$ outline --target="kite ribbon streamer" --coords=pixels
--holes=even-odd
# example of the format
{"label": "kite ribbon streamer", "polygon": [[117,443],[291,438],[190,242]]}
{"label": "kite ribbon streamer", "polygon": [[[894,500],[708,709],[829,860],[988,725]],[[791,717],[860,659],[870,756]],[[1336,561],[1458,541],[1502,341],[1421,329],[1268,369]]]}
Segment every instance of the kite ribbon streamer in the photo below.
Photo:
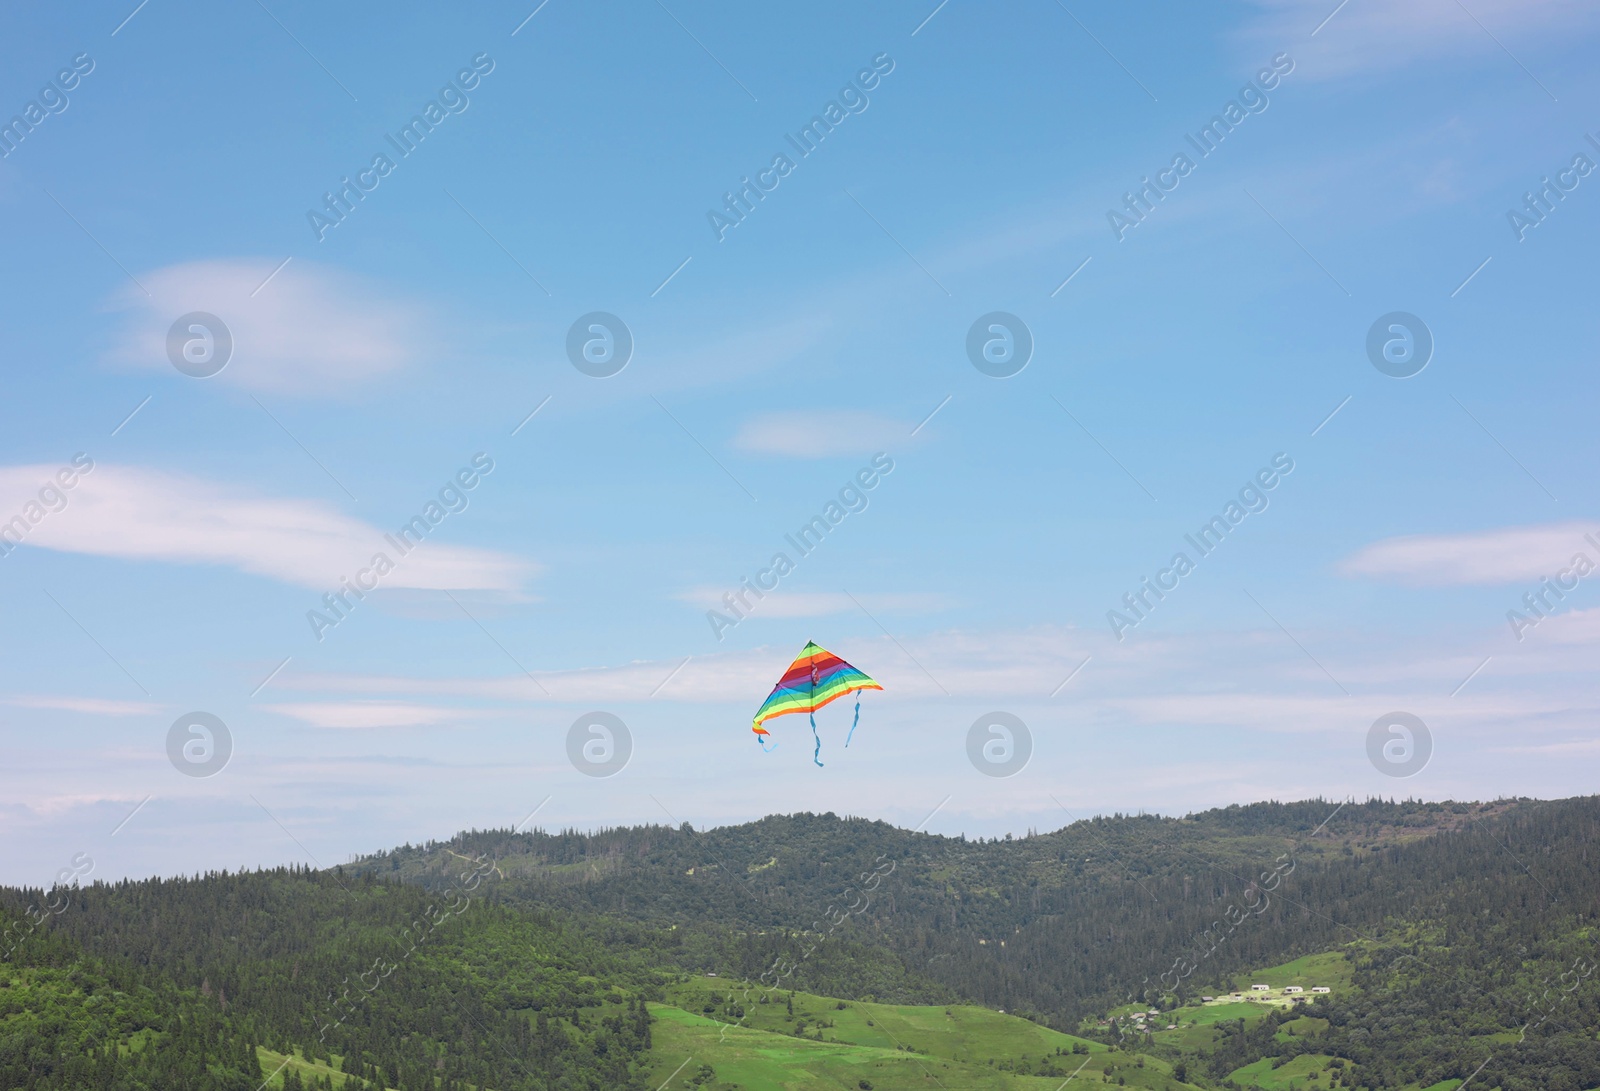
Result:
{"label": "kite ribbon streamer", "polygon": [[848,748],[855,729],[859,721],[860,703],[860,692],[859,689],[856,693],[855,711],[853,721],[844,746]]}
{"label": "kite ribbon streamer", "polygon": [[819,761],[820,749],[820,738],[818,735],[815,721],[814,712],[810,716],[810,722],[815,742],[814,755],[814,763],[819,767],[823,767],[823,763]]}

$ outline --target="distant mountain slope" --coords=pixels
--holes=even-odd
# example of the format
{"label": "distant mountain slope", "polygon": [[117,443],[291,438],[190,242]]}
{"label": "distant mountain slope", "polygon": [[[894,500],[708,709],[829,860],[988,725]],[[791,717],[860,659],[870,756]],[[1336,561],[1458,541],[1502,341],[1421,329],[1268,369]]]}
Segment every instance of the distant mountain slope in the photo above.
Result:
{"label": "distant mountain slope", "polygon": [[[1047,1012],[1064,1028],[1131,995],[1180,989],[1196,960],[1219,972],[1276,962],[1390,931],[1418,918],[1452,919],[1469,911],[1512,914],[1557,925],[1600,888],[1587,853],[1600,824],[1600,801],[1588,797],[1562,801],[1503,801],[1489,804],[1405,802],[1254,804],[1173,819],[1148,816],[1095,819],[1036,837],[981,842],[913,833],[876,822],[805,813],[701,832],[660,827],[559,834],[473,831],[442,844],[405,848],[361,862],[361,868],[429,885],[458,853],[490,853],[506,877],[498,895],[510,900],[676,926],[691,936],[711,924],[743,934],[737,946],[707,941],[684,954],[687,967],[755,977],[779,959],[798,963],[793,983],[832,994],[907,999],[936,985],[989,1004]],[[874,966],[839,968],[827,953],[839,949]],[[830,936],[821,956],[794,957],[821,933]]]}
{"label": "distant mountain slope", "polygon": [[[549,914],[488,904],[483,882],[460,881],[446,894],[334,872],[281,870],[101,885],[71,890],[66,909],[16,947],[0,975],[13,974],[10,989],[0,988],[0,1057],[12,1057],[11,1040],[39,1043],[34,1053],[120,1055],[172,1037],[167,1056],[138,1059],[156,1065],[156,1079],[141,1083],[125,1072],[109,1088],[209,1088],[254,1091],[265,1074],[254,1071],[258,1045],[282,1056],[299,1053],[356,1081],[352,1089],[542,1091],[608,1091],[639,1087],[637,1068],[650,1039],[643,999],[661,980],[639,930],[619,927],[592,932]],[[120,992],[102,986],[83,1004],[64,998],[50,1009],[60,1017],[42,1021],[3,998],[72,990],[57,979],[94,981],[99,966]],[[207,1069],[236,1058],[251,1077],[246,1085]],[[0,891],[0,913],[10,916],[33,892]],[[95,1083],[50,1083],[33,1075],[3,1087],[85,1087]],[[205,1063],[195,1059],[197,1033],[203,1037]]]}
{"label": "distant mountain slope", "polygon": [[[709,832],[655,827],[580,835],[479,831],[323,872],[295,868],[0,894],[0,1088],[116,1091],[297,1091],[639,1091],[777,1087],[792,1068],[792,1086],[887,1091],[914,1086],[1034,1088],[1072,1078],[1144,1087],[1425,1089],[1470,1079],[1488,1091],[1586,1091],[1600,1086],[1600,799],[1482,803],[1257,804],[1177,819],[1114,816],[1023,839],[974,842],[826,815],[791,815]],[[1256,982],[1277,990],[1269,1004],[1218,996]],[[1283,987],[1337,986],[1296,1009]]]}

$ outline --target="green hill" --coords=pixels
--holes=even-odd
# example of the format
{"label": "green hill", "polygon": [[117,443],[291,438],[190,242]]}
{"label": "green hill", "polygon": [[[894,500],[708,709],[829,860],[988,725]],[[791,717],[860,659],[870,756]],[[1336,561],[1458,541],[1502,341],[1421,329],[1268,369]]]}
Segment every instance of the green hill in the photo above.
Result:
{"label": "green hill", "polygon": [[962,1063],[986,1064],[1081,1053],[1105,1052],[1106,1044],[1065,1034],[1020,1018],[970,1005],[926,1006],[849,1001],[798,991],[764,990],[758,983],[692,979],[668,987],[664,992],[667,1002],[681,1009],[743,1028],[784,1035],[821,1035],[821,1040],[888,1049],[906,1049]]}
{"label": "green hill", "polygon": [[[1003,1091],[1056,1091],[1070,1075],[1081,1081],[1120,1080],[1124,1086],[1162,1091],[1180,1091],[1190,1086],[1172,1079],[1171,1066],[1157,1059],[1109,1050],[1106,1046],[1051,1032],[1018,1018],[964,1005],[954,1008],[851,1004],[809,994],[778,994],[759,1017],[732,1022],[665,1004],[650,1006],[655,1017],[652,1079],[659,1086],[724,1091],[784,1091],[869,1087],[874,1091],[904,1091],[934,1087]],[[673,990],[681,998],[696,1002],[706,996],[698,988]]]}
{"label": "green hill", "polygon": [[589,834],[476,831],[321,872],[295,868],[0,893],[0,1087],[45,1091],[277,1091],[653,1091],[659,1087],[1002,1088],[1097,1082],[1119,1086],[1414,1091],[1470,1080],[1473,1091],[1585,1091],[1600,1086],[1600,871],[1595,866],[1600,800],[1255,804],[1179,818],[1113,816],[1022,839],[965,841],[828,815],[784,815],[725,830],[649,827]]}
{"label": "green hill", "polygon": [[[777,959],[801,963],[793,985],[823,994],[927,1004],[972,999],[988,1007],[1044,1013],[1062,1030],[1146,993],[1198,994],[1194,984],[1335,949],[1362,937],[1384,937],[1395,922],[1449,917],[1471,903],[1481,911],[1532,913],[1555,929],[1592,884],[1581,868],[1540,873],[1550,896],[1531,883],[1515,847],[1577,861],[1600,828],[1600,802],[1583,800],[1449,803],[1308,801],[1229,807],[1176,819],[1149,815],[1093,819],[1028,838],[975,841],[899,830],[880,822],[803,813],[718,829],[647,827],[585,834],[472,831],[443,844],[411,846],[364,861],[360,867],[426,885],[441,881],[459,854],[487,853],[498,861],[506,899],[678,928],[687,969],[756,978]],[[704,935],[707,921],[741,936],[736,947]],[[826,949],[802,960],[793,957],[822,934]],[[1200,977],[1180,978],[1179,959],[1201,966]]]}

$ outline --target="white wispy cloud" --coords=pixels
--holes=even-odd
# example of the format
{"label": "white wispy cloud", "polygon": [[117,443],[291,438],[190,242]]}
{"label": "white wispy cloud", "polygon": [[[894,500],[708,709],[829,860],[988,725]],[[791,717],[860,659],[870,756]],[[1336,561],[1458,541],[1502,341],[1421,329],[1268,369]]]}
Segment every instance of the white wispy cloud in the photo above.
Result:
{"label": "white wispy cloud", "polygon": [[[1538,623],[1537,627],[1527,638],[1545,644],[1582,647],[1585,658],[1591,653],[1592,646],[1600,643],[1600,608],[1589,608],[1554,613]],[[1524,618],[1533,618],[1532,612],[1520,601],[1514,604]],[[1586,661],[1573,664],[1579,669],[1591,669]]]}
{"label": "white wispy cloud", "polygon": [[151,702],[112,700],[87,697],[20,694],[0,698],[0,703],[17,707],[75,712],[98,716],[132,716],[153,714],[162,710],[163,706]]}
{"label": "white wispy cloud", "polygon": [[284,703],[264,706],[267,710],[319,727],[354,729],[448,725],[478,718],[483,714],[478,710],[382,700],[360,700],[356,701]]}
{"label": "white wispy cloud", "polygon": [[213,314],[226,324],[233,337],[232,358],[212,380],[261,392],[306,396],[334,394],[414,363],[426,348],[427,325],[418,302],[399,299],[349,272],[295,258],[270,277],[278,259],[228,259],[177,264],[139,274],[149,295],[132,288],[116,297],[115,306],[128,312],[128,319],[107,359],[126,366],[171,370],[165,339],[177,317],[197,310]]}
{"label": "white wispy cloud", "polygon": [[[395,565],[382,580],[382,588],[467,589],[517,592],[538,568],[535,564],[500,552],[427,540],[402,557],[385,539],[385,530],[347,516],[321,501],[259,496],[229,484],[141,467],[99,463],[66,493],[66,508],[46,514],[26,531],[24,546],[126,559],[222,565],[296,585],[325,591],[367,564],[381,550]],[[22,511],[59,467],[46,465],[0,467],[0,518]]]}
{"label": "white wispy cloud", "polygon": [[[278,689],[385,697],[461,698],[522,704],[633,702],[648,700],[744,704],[764,697],[804,644],[799,638],[793,644],[727,651],[674,659],[666,658],[565,670],[532,670],[532,677],[520,674],[451,678],[306,672],[290,667],[274,684]],[[1094,651],[1097,664],[1116,654],[1105,649],[1110,636],[1048,626],[1042,629],[994,633],[944,631],[896,640],[881,636],[824,643],[827,648],[871,675],[899,700],[943,699],[950,695],[980,699],[1043,700]],[[1153,646],[1124,660],[1171,658],[1171,651]],[[1205,653],[1215,642],[1190,641],[1190,656]]]}
{"label": "white wispy cloud", "polygon": [[[660,366],[650,369],[666,390],[683,386],[715,384],[783,367],[816,347],[835,325],[832,317],[794,306],[724,332],[725,321],[671,334],[655,353]],[[713,336],[704,336],[708,329],[717,331]]]}
{"label": "white wispy cloud", "polygon": [[[1545,623],[1553,637],[1562,623],[1561,650],[1522,650],[1497,627],[1499,619],[1486,619],[1485,644],[1446,655],[1372,644],[1371,634],[1299,633],[1317,651],[1317,662],[1275,629],[1181,633],[1116,641],[1106,632],[1052,626],[1003,631],[946,630],[824,644],[881,682],[886,692],[872,698],[913,714],[949,700],[995,702],[1001,707],[1060,707],[1091,722],[1109,725],[1231,726],[1284,734],[1340,730],[1392,708],[1454,708],[1453,715],[1506,722],[1553,715],[1600,699],[1583,667],[1599,634],[1600,610],[1554,617]],[[594,667],[486,677],[427,677],[286,670],[274,685],[288,691],[359,696],[363,699],[496,702],[511,706],[648,701],[745,704],[760,702],[798,650],[798,645],[754,648]],[[1448,696],[1481,664],[1488,651],[1495,655],[1464,696]]]}
{"label": "white wispy cloud", "polygon": [[[761,600],[746,599],[753,604],[747,615],[755,618],[782,619],[821,617],[858,611],[863,607],[872,612],[926,612],[942,609],[950,603],[945,596],[925,593],[893,593],[850,595],[843,592],[799,592],[776,591],[765,593]],[[724,603],[725,588],[700,586],[688,590],[674,597],[701,608],[729,614],[729,607]]]}
{"label": "white wispy cloud", "polygon": [[849,455],[867,455],[888,449],[903,448],[913,441],[910,434],[917,424],[870,412],[856,410],[814,409],[757,414],[742,424],[732,441],[734,447],[744,452],[802,458],[825,458]]}
{"label": "white wispy cloud", "polygon": [[1570,522],[1512,527],[1462,534],[1404,536],[1382,540],[1367,546],[1340,562],[1337,569],[1344,575],[1388,580],[1422,586],[1490,585],[1535,582],[1566,566],[1577,551],[1587,552],[1592,562],[1600,560],[1596,548],[1584,537],[1600,531],[1595,524]]}
{"label": "white wispy cloud", "polygon": [[1340,5],[1339,0],[1257,0],[1258,14],[1246,22],[1236,36],[1249,47],[1252,60],[1263,51],[1287,51],[1304,65],[1295,74],[1302,79],[1332,79],[1380,70],[1401,71],[1422,60],[1495,54],[1504,59],[1502,42],[1525,43],[1578,33],[1600,25],[1600,9],[1584,0],[1474,0],[1464,5],[1454,0],[1360,0]]}

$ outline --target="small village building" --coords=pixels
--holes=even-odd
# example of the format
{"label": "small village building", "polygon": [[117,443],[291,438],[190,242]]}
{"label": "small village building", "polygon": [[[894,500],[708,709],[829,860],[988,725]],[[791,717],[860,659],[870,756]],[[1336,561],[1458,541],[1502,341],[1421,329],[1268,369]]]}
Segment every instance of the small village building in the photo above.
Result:
{"label": "small village building", "polygon": [[1323,986],[1313,986],[1311,990],[1314,993],[1320,993],[1325,994],[1330,992],[1330,988]]}
{"label": "small village building", "polygon": [[1283,992],[1286,994],[1296,994],[1303,993],[1304,991],[1303,987],[1297,986],[1289,986],[1284,988]]}
{"label": "small village building", "polygon": [[1251,984],[1251,990],[1257,992],[1265,992],[1270,991],[1270,986],[1265,984]]}

